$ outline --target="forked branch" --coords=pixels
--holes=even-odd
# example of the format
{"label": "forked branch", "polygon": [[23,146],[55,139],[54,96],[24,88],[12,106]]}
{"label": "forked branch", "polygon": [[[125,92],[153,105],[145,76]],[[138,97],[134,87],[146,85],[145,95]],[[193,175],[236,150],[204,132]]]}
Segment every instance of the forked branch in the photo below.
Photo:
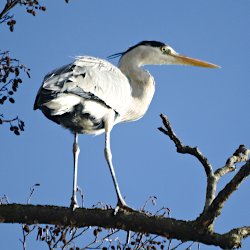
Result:
{"label": "forked branch", "polygon": [[[203,229],[208,231],[213,232],[213,224],[215,219],[219,216],[224,205],[226,201],[235,190],[237,189],[244,179],[250,175],[250,163],[248,158],[250,151],[244,145],[240,145],[238,149],[229,157],[224,166],[214,171],[212,165],[208,162],[207,158],[203,155],[197,147],[193,148],[184,145],[176,135],[171,127],[170,123],[167,117],[162,114],[161,116],[164,126],[159,128],[159,130],[169,137],[174,143],[179,153],[184,153],[192,155],[198,159],[202,165],[206,173],[207,177],[206,201],[203,211],[196,221]],[[217,184],[220,178],[226,174],[236,170],[235,164],[240,162],[246,162],[240,169],[236,175],[232,179],[216,196],[217,188]],[[249,227],[244,227],[242,228],[234,229],[230,232],[235,234],[236,232],[243,237],[249,236]]]}

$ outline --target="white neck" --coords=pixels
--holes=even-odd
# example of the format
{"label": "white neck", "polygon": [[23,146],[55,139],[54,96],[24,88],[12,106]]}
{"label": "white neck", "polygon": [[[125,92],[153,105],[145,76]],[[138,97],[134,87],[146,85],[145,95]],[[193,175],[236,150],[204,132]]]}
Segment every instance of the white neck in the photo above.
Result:
{"label": "white neck", "polygon": [[143,64],[142,59],[134,54],[132,50],[130,53],[126,54],[120,59],[118,67],[122,72],[128,79],[132,89],[132,102],[130,106],[128,111],[123,120],[135,120],[140,118],[144,115],[148,108],[150,104],[154,94],[155,89],[153,77],[146,71],[141,68]]}

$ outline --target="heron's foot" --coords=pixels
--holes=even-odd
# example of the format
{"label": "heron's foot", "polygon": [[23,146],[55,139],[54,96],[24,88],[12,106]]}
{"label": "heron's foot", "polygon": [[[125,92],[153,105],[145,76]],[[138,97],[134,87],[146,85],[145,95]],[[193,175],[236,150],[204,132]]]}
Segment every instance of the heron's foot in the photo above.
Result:
{"label": "heron's foot", "polygon": [[71,200],[70,208],[71,208],[74,212],[76,208],[79,208],[79,206],[77,202],[76,198],[72,197]]}
{"label": "heron's foot", "polygon": [[124,200],[118,200],[117,206],[116,206],[114,211],[114,215],[118,215],[116,214],[118,213],[120,209],[130,212],[136,211],[135,210],[127,205]]}

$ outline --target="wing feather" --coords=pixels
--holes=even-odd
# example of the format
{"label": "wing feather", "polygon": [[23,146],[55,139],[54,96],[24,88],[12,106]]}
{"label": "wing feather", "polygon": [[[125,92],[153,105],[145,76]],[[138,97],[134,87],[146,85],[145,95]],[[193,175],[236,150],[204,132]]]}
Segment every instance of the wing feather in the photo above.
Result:
{"label": "wing feather", "polygon": [[58,93],[71,93],[87,99],[93,99],[101,101],[121,115],[125,113],[131,101],[131,87],[128,80],[119,69],[110,63],[104,60],[92,57],[83,56],[85,57],[77,57],[73,63],[57,69],[45,76],[42,88],[51,91]]}

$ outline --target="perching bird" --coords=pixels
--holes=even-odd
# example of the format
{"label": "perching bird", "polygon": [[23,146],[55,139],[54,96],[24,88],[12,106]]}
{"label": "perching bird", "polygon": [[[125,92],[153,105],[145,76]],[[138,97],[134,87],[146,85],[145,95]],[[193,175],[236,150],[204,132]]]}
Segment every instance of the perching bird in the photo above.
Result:
{"label": "perching bird", "polygon": [[154,78],[141,66],[148,65],[177,64],[178,65],[190,65],[211,68],[218,68],[217,65],[184,56],[177,53],[169,45],[155,41],[142,41],[124,52],[115,54],[109,58],[120,57],[118,68],[107,61],[97,58],[86,56],[77,57],[72,63],[54,70],[45,76],[43,83],[38,92],[33,109],[40,109],[47,118],[70,130],[74,135],[73,151],[74,161],[73,190],[71,201],[71,207],[74,209],[78,206],[76,197],[77,181],[77,173],[79,149],[78,142],[78,134],[92,134],[97,135],[105,132],[105,157],[111,173],[118,201],[117,207],[127,207],[119,188],[112,162],[112,157],[110,145],[110,132],[115,124],[122,122],[134,121],[144,116],[150,104],[154,94],[155,88]]}

